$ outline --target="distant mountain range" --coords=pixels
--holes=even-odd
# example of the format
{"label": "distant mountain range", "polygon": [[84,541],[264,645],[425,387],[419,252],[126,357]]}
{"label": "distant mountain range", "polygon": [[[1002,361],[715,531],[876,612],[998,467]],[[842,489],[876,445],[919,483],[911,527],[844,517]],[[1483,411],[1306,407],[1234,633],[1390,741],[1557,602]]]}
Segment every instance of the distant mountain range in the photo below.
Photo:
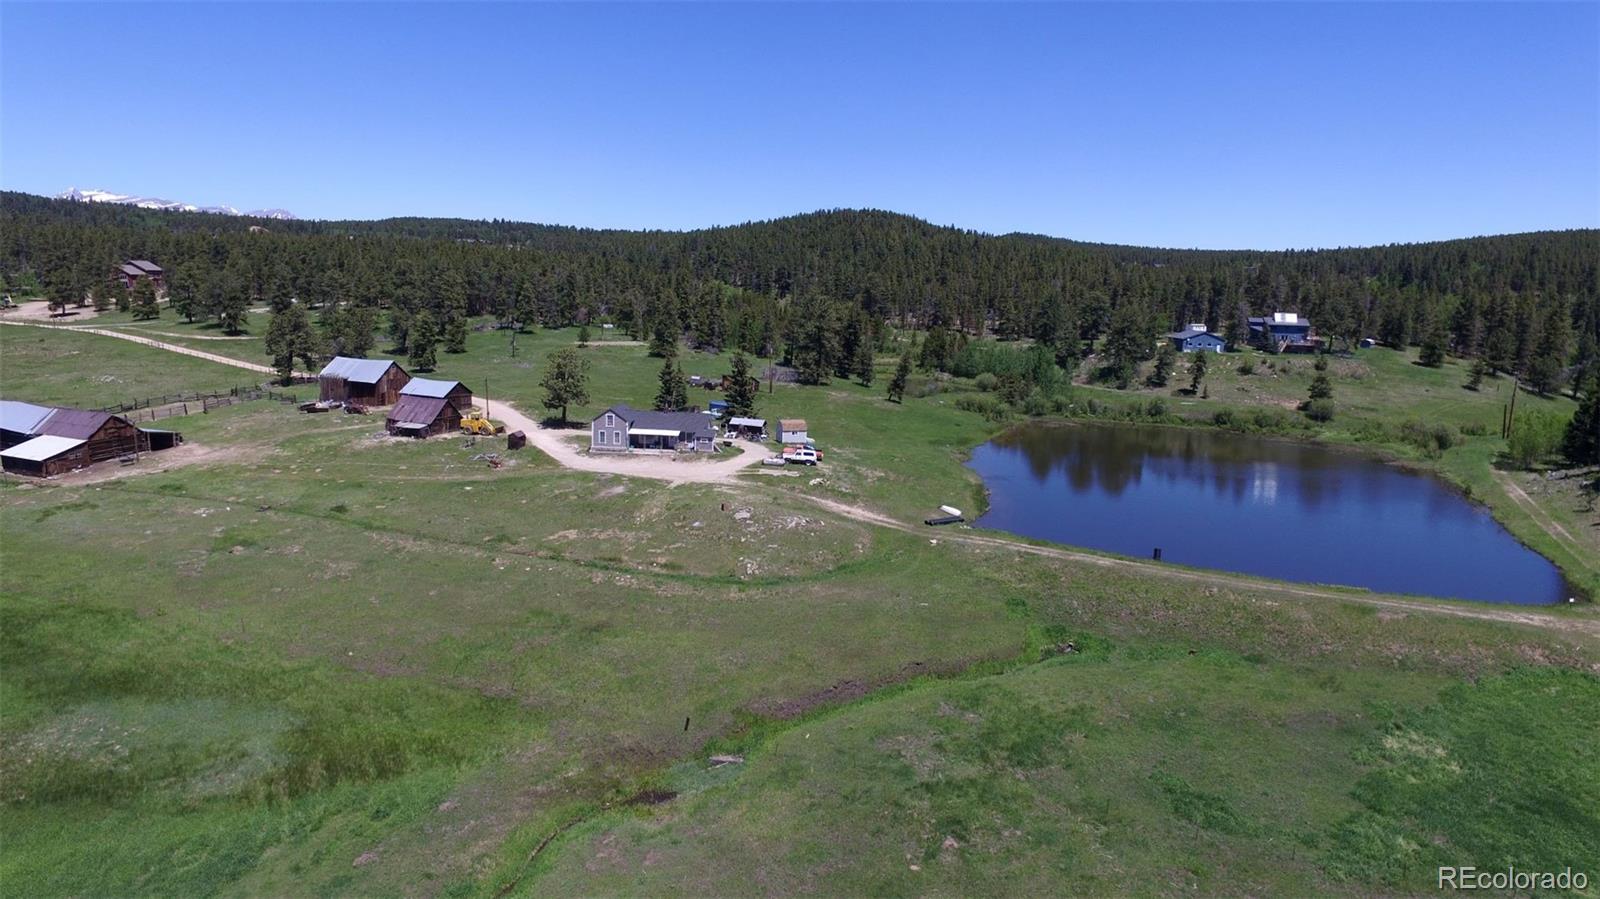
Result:
{"label": "distant mountain range", "polygon": [[298,217],[285,209],[261,209],[242,212],[233,206],[198,206],[193,204],[153,197],[120,194],[98,189],[82,190],[71,188],[55,197],[59,199],[131,205],[148,209],[212,213],[216,214],[286,220],[294,220]]}

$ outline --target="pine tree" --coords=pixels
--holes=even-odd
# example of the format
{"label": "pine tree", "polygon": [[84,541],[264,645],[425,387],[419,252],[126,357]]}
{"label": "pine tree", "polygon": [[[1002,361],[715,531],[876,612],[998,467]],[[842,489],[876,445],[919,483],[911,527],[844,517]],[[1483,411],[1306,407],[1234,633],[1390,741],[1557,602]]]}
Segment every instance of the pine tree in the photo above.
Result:
{"label": "pine tree", "polygon": [[448,316],[446,320],[444,341],[446,352],[456,354],[466,352],[467,330],[466,318],[464,314],[453,310]]}
{"label": "pine tree", "polygon": [[532,281],[524,279],[519,282],[513,301],[513,319],[518,330],[526,333],[533,331],[536,327],[538,319],[538,297]]}
{"label": "pine tree", "polygon": [[374,333],[378,322],[378,309],[364,305],[353,305],[340,312],[337,318],[335,328],[335,338],[341,355],[362,358],[366,356],[373,350],[375,343]]}
{"label": "pine tree", "polygon": [[900,358],[896,370],[888,387],[888,398],[897,404],[902,403],[907,386],[912,367],[911,353],[908,349]]}
{"label": "pine tree", "polygon": [[729,375],[729,385],[725,394],[727,405],[727,417],[751,417],[755,416],[758,385],[752,376],[748,359],[743,353],[736,353],[731,360],[731,369]]}
{"label": "pine tree", "polygon": [[1318,372],[1312,381],[1309,390],[1309,396],[1310,400],[1330,399],[1333,394],[1331,382],[1325,373]]}
{"label": "pine tree", "polygon": [[1203,383],[1207,373],[1209,353],[1203,352],[1192,354],[1194,358],[1191,364],[1191,381],[1189,391],[1191,395],[1199,394],[1202,389]]}
{"label": "pine tree", "polygon": [[649,355],[663,358],[675,355],[681,330],[681,325],[675,311],[669,311],[659,314],[652,329],[652,335],[649,347]]}
{"label": "pine tree", "polygon": [[154,286],[149,279],[141,278],[137,283],[133,291],[131,305],[133,317],[138,320],[150,320],[159,317],[159,309],[156,292]]}
{"label": "pine tree", "polygon": [[819,300],[811,302],[804,313],[795,344],[791,348],[792,361],[801,384],[827,385],[840,353],[840,337],[837,321],[830,302]]}
{"label": "pine tree", "polygon": [[1175,363],[1175,352],[1170,342],[1165,342],[1157,354],[1154,368],[1147,381],[1148,386],[1156,388],[1165,387],[1169,382],[1172,369]]}
{"label": "pine tree", "polygon": [[580,326],[577,336],[577,345],[580,347],[586,347],[589,345],[591,336],[589,326],[586,324]]}
{"label": "pine tree", "polygon": [[856,348],[853,365],[854,373],[862,387],[871,387],[873,383],[875,374],[874,370],[875,356],[874,347],[870,338],[859,342]]}
{"label": "pine tree", "polygon": [[664,363],[659,376],[659,387],[654,406],[657,411],[669,412],[681,410],[688,406],[687,393],[687,382],[675,355],[667,358]]}
{"label": "pine tree", "polygon": [[439,338],[437,323],[429,311],[423,310],[415,315],[408,330],[409,363],[413,369],[424,372],[431,371],[436,367],[436,348]]}
{"label": "pine tree", "polygon": [[1119,388],[1127,388],[1132,382],[1140,362],[1149,357],[1154,336],[1147,314],[1137,303],[1124,301],[1114,311],[1103,350],[1113,379]]}
{"label": "pine tree", "polygon": [[283,384],[291,384],[295,359],[299,358],[308,370],[316,366],[320,345],[305,309],[298,304],[291,304],[272,314],[265,338],[265,347]]}
{"label": "pine tree", "polygon": [[1422,344],[1418,362],[1423,366],[1437,368],[1442,366],[1445,360],[1448,334],[1442,321],[1438,320],[1431,323]]}
{"label": "pine tree", "polygon": [[1481,388],[1483,380],[1490,370],[1487,360],[1480,356],[1474,360],[1470,370],[1469,379],[1465,386],[1468,390],[1477,391]]}
{"label": "pine tree", "polygon": [[[128,312],[131,307],[131,294],[127,286],[121,280],[117,280],[112,283],[110,295],[118,312]],[[75,291],[74,302],[81,304],[82,300],[82,291]]]}
{"label": "pine tree", "polygon": [[1586,380],[1583,388],[1583,397],[1573,417],[1566,427],[1563,442],[1563,452],[1574,465],[1584,465],[1600,463],[1600,375],[1591,375]]}
{"label": "pine tree", "polygon": [[545,394],[541,401],[546,410],[559,410],[561,423],[566,424],[568,407],[572,404],[583,404],[588,402],[587,380],[589,368],[588,360],[571,347],[558,349],[550,355],[540,384]]}

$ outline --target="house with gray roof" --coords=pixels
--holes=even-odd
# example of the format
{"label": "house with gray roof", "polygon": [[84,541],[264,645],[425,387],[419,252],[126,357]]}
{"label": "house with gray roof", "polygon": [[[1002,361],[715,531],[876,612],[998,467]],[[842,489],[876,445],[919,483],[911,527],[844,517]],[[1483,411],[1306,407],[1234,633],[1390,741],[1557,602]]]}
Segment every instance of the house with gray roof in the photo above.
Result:
{"label": "house with gray roof", "polygon": [[396,361],[385,359],[363,359],[335,356],[319,374],[319,400],[357,403],[373,406],[386,406],[394,404],[411,378]]}
{"label": "house with gray roof", "polygon": [[591,422],[591,452],[628,452],[644,450],[687,452],[714,452],[716,436],[711,417],[699,412],[664,412],[634,409],[626,405],[616,405],[600,413]]}
{"label": "house with gray roof", "polygon": [[1183,330],[1170,333],[1166,336],[1177,351],[1185,353],[1194,352],[1225,352],[1226,342],[1220,335],[1209,331],[1204,323],[1193,323]]}

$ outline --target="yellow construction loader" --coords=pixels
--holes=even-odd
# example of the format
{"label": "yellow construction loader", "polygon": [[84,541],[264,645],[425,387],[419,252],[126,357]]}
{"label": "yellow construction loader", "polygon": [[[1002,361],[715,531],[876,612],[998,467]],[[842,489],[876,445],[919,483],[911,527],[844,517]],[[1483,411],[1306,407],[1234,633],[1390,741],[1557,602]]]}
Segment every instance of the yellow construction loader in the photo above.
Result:
{"label": "yellow construction loader", "polygon": [[504,426],[489,419],[480,408],[471,408],[464,414],[460,424],[461,431],[466,434],[482,436],[490,436],[502,433],[506,430]]}

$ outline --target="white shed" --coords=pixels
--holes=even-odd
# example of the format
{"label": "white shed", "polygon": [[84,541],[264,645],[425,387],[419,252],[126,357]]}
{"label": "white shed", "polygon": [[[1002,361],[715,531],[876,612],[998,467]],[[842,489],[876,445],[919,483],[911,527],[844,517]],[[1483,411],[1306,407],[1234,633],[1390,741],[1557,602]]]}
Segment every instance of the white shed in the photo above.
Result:
{"label": "white shed", "polygon": [[799,419],[779,419],[779,441],[783,444],[806,444],[811,442],[807,432],[807,424],[805,420]]}

